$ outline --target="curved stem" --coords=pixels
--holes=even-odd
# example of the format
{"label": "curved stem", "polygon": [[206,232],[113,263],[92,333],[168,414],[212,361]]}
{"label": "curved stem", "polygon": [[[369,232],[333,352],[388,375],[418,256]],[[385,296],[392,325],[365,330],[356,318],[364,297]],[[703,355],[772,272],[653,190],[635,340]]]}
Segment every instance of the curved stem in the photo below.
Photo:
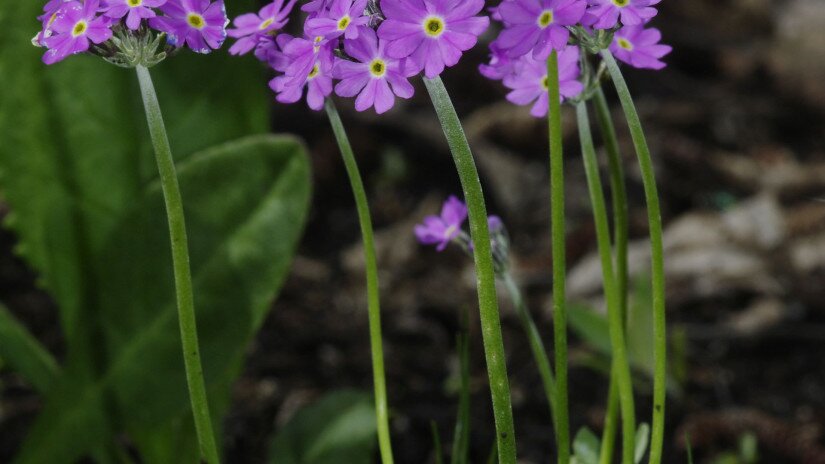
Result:
{"label": "curved stem", "polygon": [[634,464],[635,430],[635,412],[632,382],[624,333],[624,323],[621,311],[620,296],[613,269],[608,219],[594,146],[591,133],[587,108],[585,102],[579,102],[576,107],[582,153],[596,228],[598,247],[602,267],[604,291],[606,297],[609,327],[613,356],[612,369],[617,380],[622,419],[622,433],[623,443],[622,463],[627,464]]}
{"label": "curved stem", "polygon": [[[627,325],[628,283],[628,242],[629,230],[627,193],[621,155],[614,125],[612,121],[609,107],[603,89],[599,86],[595,93],[595,105],[597,118],[607,154],[613,206],[614,226],[613,244],[614,248],[614,258],[616,269],[616,279],[620,300],[621,313],[625,326]],[[610,464],[612,460],[618,420],[619,404],[618,389],[616,376],[611,374],[608,398],[608,405],[601,445],[600,464]]]}
{"label": "curved stem", "polygon": [[554,408],[556,420],[556,436],[559,464],[568,464],[570,458],[568,387],[566,285],[566,251],[564,167],[561,119],[561,102],[558,72],[558,53],[554,50],[549,57],[547,63],[548,71],[547,75],[549,104],[548,122],[549,128],[549,145],[551,196],[551,212],[553,279],[554,342],[556,369],[556,398]]}
{"label": "curved stem", "polygon": [[555,395],[555,383],[549,359],[543,342],[537,327],[525,303],[521,292],[510,273],[505,271],[501,277],[516,308],[524,330],[527,335],[533,355],[539,371],[550,410],[551,417],[555,426],[556,420],[555,413],[553,407]]}
{"label": "curved stem", "polygon": [[343,159],[356,203],[363,241],[367,284],[369,321],[376,413],[379,444],[383,464],[393,464],[393,455],[391,445],[384,363],[380,308],[380,301],[377,263],[372,222],[366,193],[352,149],[340,117],[332,100],[327,98],[325,107]]}
{"label": "curved stem", "polygon": [[469,212],[469,220],[472,238],[475,245],[473,251],[476,269],[480,316],[485,353],[497,433],[499,464],[515,464],[516,460],[515,436],[509,385],[495,284],[495,276],[486,208],[481,184],[472,154],[461,124],[444,85],[439,77],[424,80],[451,150],[463,189]]}
{"label": "curved stem", "polygon": [[664,438],[667,362],[664,258],[662,225],[658,191],[650,152],[640,120],[625,80],[614,58],[609,50],[603,50],[602,55],[615,86],[622,105],[634,144],[643,179],[647,206],[651,245],[651,259],[654,347],[654,384],[652,429],[649,462],[653,464],[661,463]]}
{"label": "curved stem", "polygon": [[201,456],[210,464],[219,464],[219,456],[213,431],[199,349],[185,220],[183,206],[174,163],[163,119],[151,77],[147,68],[137,65],[136,70],[140,85],[148,125],[156,157],[169,225],[180,330],[185,368],[191,404]]}

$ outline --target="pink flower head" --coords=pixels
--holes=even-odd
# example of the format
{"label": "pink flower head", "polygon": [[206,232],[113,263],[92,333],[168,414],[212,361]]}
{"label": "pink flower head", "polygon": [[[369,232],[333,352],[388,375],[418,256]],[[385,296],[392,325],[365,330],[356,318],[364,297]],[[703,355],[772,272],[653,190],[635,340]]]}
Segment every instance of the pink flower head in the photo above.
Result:
{"label": "pink flower head", "polygon": [[566,27],[577,24],[583,17],[587,3],[583,0],[508,0],[500,5],[499,12],[505,24],[505,28],[501,33],[497,41],[502,49],[507,50],[509,57],[520,57],[531,51],[535,59],[545,60],[553,49],[561,52],[567,45],[570,33]]}
{"label": "pink flower head", "polygon": [[378,36],[387,42],[386,51],[388,56],[396,59],[409,58],[414,66],[419,70],[423,69],[427,78],[434,78],[443,72],[444,68],[457,64],[463,52],[468,50],[476,44],[478,36],[486,30],[489,24],[489,17],[476,16],[484,8],[484,0],[394,0],[382,2],[381,7],[386,19],[378,28]]}
{"label": "pink flower head", "polygon": [[156,14],[152,8],[156,8],[162,6],[167,0],[104,0],[101,11],[103,11],[105,16],[115,19],[126,17],[126,26],[131,30],[137,30],[140,26],[141,21],[144,19],[154,18]]}
{"label": "pink flower head", "polygon": [[328,10],[320,10],[318,15],[307,20],[305,30],[306,33],[311,36],[320,36],[326,39],[331,39],[343,36],[347,39],[357,39],[360,27],[368,25],[369,17],[364,15],[367,3],[367,0],[333,0]]}
{"label": "pink flower head", "polygon": [[167,34],[169,43],[173,46],[182,47],[184,44],[197,53],[208,53],[213,49],[217,49],[221,47],[226,37],[226,27],[229,23],[223,0],[212,2],[208,0],[169,0],[159,9],[166,15],[148,19],[151,27]]}
{"label": "pink flower head", "polygon": [[346,53],[358,62],[341,59],[336,59],[333,73],[335,77],[341,80],[335,87],[336,94],[343,97],[353,97],[357,95],[355,105],[356,111],[364,111],[372,106],[379,115],[394,107],[395,96],[407,99],[412,97],[414,89],[407,79],[410,74],[405,68],[405,61],[387,57],[385,51],[386,41],[379,39],[372,29],[364,28],[356,40],[346,40],[344,44]]}
{"label": "pink flower head", "polygon": [[229,53],[235,55],[244,55],[258,46],[261,41],[272,35],[276,31],[281,29],[288,23],[290,14],[297,0],[289,0],[288,4],[285,0],[275,0],[262,8],[258,14],[252,13],[244,14],[235,18],[233,23],[236,28],[227,30],[227,36],[238,39],[229,50]]}
{"label": "pink flower head", "polygon": [[657,14],[657,10],[651,6],[657,4],[662,0],[588,0],[589,6],[582,21],[586,25],[590,26],[596,29],[610,29],[616,26],[620,19],[622,24],[626,26],[643,24],[647,22]]}
{"label": "pink flower head", "polygon": [[100,44],[113,36],[110,27],[110,19],[96,15],[99,8],[99,0],[86,0],[84,4],[74,1],[61,5],[55,18],[51,21],[48,34],[42,34],[42,44],[48,48],[42,59],[44,63],[51,65],[64,59],[68,56],[87,51],[91,43]]}
{"label": "pink flower head", "polygon": [[[530,55],[525,55],[519,59],[514,72],[503,79],[503,84],[512,91],[505,97],[511,102],[520,105],[526,105],[534,103],[530,113],[536,117],[543,117],[547,115],[549,105],[547,67],[546,61],[536,59]],[[577,80],[580,76],[579,61],[579,49],[575,46],[570,46],[559,53],[559,77],[560,93],[562,100],[578,96],[583,90],[583,84]]]}
{"label": "pink flower head", "polygon": [[672,47],[660,43],[662,37],[660,31],[655,28],[646,29],[641,25],[636,26],[625,26],[616,32],[612,43],[609,48],[617,59],[636,68],[660,70],[667,65],[660,60],[672,51]]}
{"label": "pink flower head", "polygon": [[467,218],[468,212],[466,205],[455,196],[450,196],[443,205],[440,216],[429,216],[425,218],[423,224],[415,225],[415,234],[420,243],[427,245],[437,245],[437,250],[442,251],[447,247],[449,243],[461,233],[461,228],[464,222]]}

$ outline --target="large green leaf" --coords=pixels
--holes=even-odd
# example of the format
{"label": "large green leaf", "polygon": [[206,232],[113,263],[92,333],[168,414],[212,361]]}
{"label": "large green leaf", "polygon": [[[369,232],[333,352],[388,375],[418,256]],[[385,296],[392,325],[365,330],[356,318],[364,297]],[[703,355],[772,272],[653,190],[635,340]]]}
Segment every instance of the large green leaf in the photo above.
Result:
{"label": "large green leaf", "polygon": [[21,374],[40,392],[47,391],[58,377],[59,369],[56,362],[52,356],[4,306],[0,303],[0,358]]}
{"label": "large green leaf", "polygon": [[[192,454],[195,443],[180,439],[191,439],[186,388],[178,333],[165,214],[159,184],[148,184],[143,197],[120,222],[98,257],[101,267],[109,270],[97,293],[105,345],[100,347],[109,357],[99,381],[67,384],[52,396],[40,420],[35,424],[20,462],[69,462],[103,437],[122,427],[130,431],[147,454],[168,456],[173,450],[178,458]],[[308,205],[309,179],[307,159],[302,147],[295,139],[261,135],[199,153],[180,166],[179,173],[191,240],[192,265],[204,368],[217,427],[227,402],[229,388],[237,373],[248,341],[260,326],[267,310],[288,269],[288,265],[303,226]],[[101,421],[98,410],[111,411],[114,424]],[[179,436],[170,441],[170,430],[179,429]]]}
{"label": "large green leaf", "polygon": [[377,441],[374,406],[370,395],[354,391],[342,391],[329,394],[314,404],[303,409],[281,430],[276,435],[271,446],[269,463],[277,464],[368,464],[373,462]]}

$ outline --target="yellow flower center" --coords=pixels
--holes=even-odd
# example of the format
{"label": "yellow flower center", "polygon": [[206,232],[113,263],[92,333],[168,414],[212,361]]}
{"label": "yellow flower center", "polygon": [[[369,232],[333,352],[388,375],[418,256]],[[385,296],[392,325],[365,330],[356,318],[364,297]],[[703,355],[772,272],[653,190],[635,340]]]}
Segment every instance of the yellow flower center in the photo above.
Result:
{"label": "yellow flower center", "polygon": [[618,7],[623,8],[629,5],[630,1],[631,0],[612,0],[613,4]]}
{"label": "yellow flower center", "polygon": [[449,237],[453,235],[457,230],[457,226],[454,225],[450,225],[445,231],[445,237]]}
{"label": "yellow flower center", "polygon": [[266,20],[259,26],[259,30],[264,30],[268,28],[269,26],[273,24],[274,20],[271,18]]}
{"label": "yellow flower center", "polygon": [[340,19],[337,25],[338,30],[341,31],[345,31],[351,22],[351,19],[349,15],[346,15]]}
{"label": "yellow flower center", "polygon": [[374,77],[378,78],[383,77],[386,73],[386,64],[383,60],[379,59],[375,59],[370,63],[369,68],[370,72]]}
{"label": "yellow flower center", "polygon": [[189,13],[187,16],[187,23],[192,27],[199,30],[204,28],[206,24],[203,16],[199,14],[195,13]]}
{"label": "yellow flower center", "polygon": [[321,36],[317,36],[314,40],[314,45],[313,47],[314,53],[318,53],[319,49],[320,51],[320,46],[323,40],[323,37]]}
{"label": "yellow flower center", "polygon": [[628,40],[624,38],[617,38],[617,44],[622,48],[629,51],[632,51],[634,47],[632,43]]}
{"label": "yellow flower center", "polygon": [[423,26],[425,33],[432,38],[436,38],[443,34],[446,25],[443,19],[435,16],[432,16],[425,19]]}
{"label": "yellow flower center", "polygon": [[308,76],[308,80],[310,80],[316,77],[320,74],[320,69],[318,64],[316,63],[313,67]]}
{"label": "yellow flower center", "polygon": [[544,10],[540,15],[538,19],[538,24],[541,28],[545,28],[554,22],[554,15],[553,10]]}
{"label": "yellow flower center", "polygon": [[133,7],[138,7],[142,5],[143,1],[144,0],[127,0],[127,2],[128,6]]}
{"label": "yellow flower center", "polygon": [[544,76],[541,81],[541,85],[542,87],[545,91],[549,91],[549,78],[546,76]]}
{"label": "yellow flower center", "polygon": [[49,26],[51,26],[53,24],[57,17],[57,12],[56,12],[52,14],[47,24]]}
{"label": "yellow flower center", "polygon": [[84,20],[82,20],[77,22],[72,30],[72,35],[73,37],[77,37],[85,33],[88,28],[88,23]]}

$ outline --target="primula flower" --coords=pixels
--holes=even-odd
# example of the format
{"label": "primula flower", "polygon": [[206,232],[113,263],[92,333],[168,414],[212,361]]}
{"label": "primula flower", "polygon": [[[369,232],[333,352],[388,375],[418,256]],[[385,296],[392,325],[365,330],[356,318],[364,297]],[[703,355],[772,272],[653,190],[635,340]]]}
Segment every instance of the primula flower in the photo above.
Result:
{"label": "primula flower", "polygon": [[291,0],[285,4],[285,0],[275,0],[262,8],[258,14],[252,13],[243,14],[234,19],[235,29],[227,29],[227,36],[238,39],[229,50],[230,55],[244,55],[257,46],[261,40],[272,35],[273,31],[281,29],[288,23],[289,16],[297,0]]}
{"label": "primula flower", "polygon": [[467,218],[468,212],[466,205],[455,196],[450,196],[443,205],[440,216],[429,216],[425,218],[423,224],[415,226],[415,234],[420,243],[427,245],[437,245],[436,249],[441,252],[447,247],[449,243],[461,233],[461,228],[464,222]]}
{"label": "primula flower", "polygon": [[321,11],[327,8],[331,1],[332,0],[312,0],[301,7],[302,11],[310,13],[316,13]]}
{"label": "primula flower", "polygon": [[168,0],[105,0],[101,11],[103,11],[105,16],[115,19],[126,17],[126,26],[132,30],[137,30],[140,26],[142,19],[147,19],[156,17],[156,12],[151,8],[156,8],[161,6]]}
{"label": "primula flower", "polygon": [[110,28],[110,22],[108,18],[95,16],[99,6],[99,0],[87,0],[84,4],[74,1],[61,5],[57,15],[49,27],[50,35],[44,34],[42,38],[42,44],[48,48],[43,57],[43,62],[49,65],[60,61],[71,55],[87,51],[90,47],[90,43],[99,44],[112,37],[112,32]]}
{"label": "primula flower", "polygon": [[332,45],[319,36],[313,39],[308,37],[300,38],[294,38],[284,33],[277,38],[282,52],[271,63],[275,70],[285,73],[292,80],[291,84],[301,85],[310,74],[321,57],[332,63]]}
{"label": "primula flower", "polygon": [[647,22],[657,14],[657,10],[651,6],[657,4],[662,0],[589,0],[589,6],[582,20],[583,24],[590,26],[596,29],[610,29],[617,25],[620,18],[622,25],[626,26],[639,25]]}
{"label": "primula flower", "polygon": [[[502,83],[512,91],[505,97],[511,102],[520,105],[525,105],[535,102],[531,110],[531,114],[536,117],[543,117],[547,115],[549,105],[547,67],[545,60],[538,60],[529,55],[526,55],[519,60],[517,71],[504,79]],[[583,84],[577,80],[580,74],[579,63],[579,49],[575,46],[570,46],[559,54],[559,69],[560,93],[562,100],[578,96],[583,91]]]}
{"label": "primula flower", "polygon": [[492,42],[489,47],[491,52],[489,64],[479,64],[479,72],[485,77],[492,80],[501,80],[514,72],[514,66],[517,61],[511,58],[507,55],[506,51],[502,49],[497,42]]}
{"label": "primula flower", "polygon": [[435,78],[447,67],[457,64],[463,52],[473,47],[477,43],[477,38],[489,26],[489,18],[476,15],[484,8],[484,0],[395,0],[382,2],[381,7],[386,19],[378,28],[378,37],[388,41],[386,49],[388,57],[400,59],[409,57],[418,70],[423,69],[427,78]]}
{"label": "primula flower", "polygon": [[355,105],[356,111],[364,111],[373,106],[379,115],[394,107],[395,95],[405,99],[412,97],[414,89],[407,79],[409,73],[405,71],[404,61],[387,57],[385,51],[386,41],[378,39],[374,31],[365,28],[356,40],[345,40],[344,45],[345,52],[358,62],[341,59],[336,59],[333,76],[342,80],[336,85],[335,90],[338,95],[344,97],[353,97],[357,95]]}
{"label": "primula flower", "polygon": [[313,36],[321,36],[327,39],[332,39],[343,35],[347,39],[357,39],[360,27],[367,25],[369,21],[369,17],[364,15],[367,3],[367,0],[334,0],[328,10],[321,10],[318,16],[307,20],[305,30],[308,35]]}
{"label": "primula flower", "polygon": [[198,53],[208,53],[213,49],[219,49],[226,37],[226,27],[229,22],[227,17],[223,0],[218,0],[213,3],[208,0],[168,0],[160,9],[165,15],[149,19],[150,26],[168,35],[168,43],[179,48],[185,44]]}
{"label": "primula flower", "polygon": [[662,37],[660,31],[655,28],[645,29],[643,25],[637,26],[625,26],[616,32],[612,43],[609,48],[617,59],[636,68],[660,70],[667,65],[659,59],[672,52],[672,47],[659,43]]}
{"label": "primula flower", "polygon": [[534,58],[543,60],[547,58],[553,49],[560,51],[566,48],[570,33],[565,26],[571,26],[576,24],[582,19],[587,5],[584,0],[509,0],[500,5],[499,12],[506,27],[501,33],[497,41],[502,49],[506,49],[510,57],[519,57],[526,54],[531,50]]}
{"label": "primula flower", "polygon": [[[332,77],[333,57],[332,50],[328,43],[318,47],[318,51],[312,54],[309,66],[304,72],[302,68],[296,68],[290,61],[290,55],[286,52],[295,41],[308,41],[304,39],[294,38],[283,46],[284,54],[276,61],[276,70],[286,71],[286,75],[278,76],[270,81],[270,88],[277,93],[276,100],[282,103],[294,103],[300,100],[303,95],[305,86],[307,90],[307,102],[310,108],[317,111],[323,108],[324,99],[332,93],[333,87]],[[279,43],[284,43],[289,36],[278,37]]]}

